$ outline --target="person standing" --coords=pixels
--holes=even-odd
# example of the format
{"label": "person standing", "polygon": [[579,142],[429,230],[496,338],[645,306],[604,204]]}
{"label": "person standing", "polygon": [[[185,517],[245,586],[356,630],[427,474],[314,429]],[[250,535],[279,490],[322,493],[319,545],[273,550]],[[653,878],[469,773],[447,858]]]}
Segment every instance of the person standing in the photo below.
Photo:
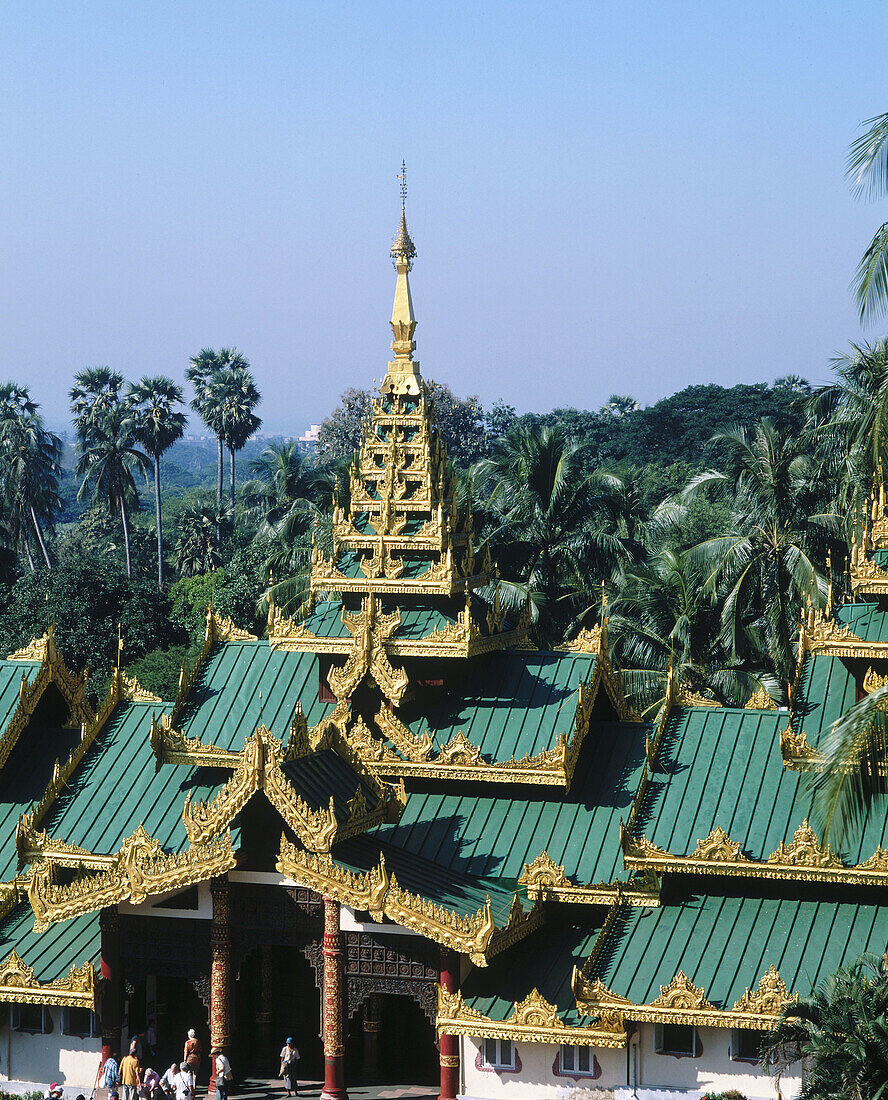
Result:
{"label": "person standing", "polygon": [[287,1097],[298,1094],[297,1077],[297,1064],[300,1056],[292,1037],[288,1037],[281,1053],[281,1060],[280,1075],[284,1080]]}
{"label": "person standing", "polygon": [[187,1038],[184,1048],[184,1059],[192,1073],[195,1081],[196,1082],[201,1063],[202,1053],[202,1047],[200,1041],[198,1040],[194,1029],[189,1029]]}
{"label": "person standing", "polygon": [[109,1094],[116,1089],[119,1083],[119,1068],[117,1051],[114,1051],[106,1060],[102,1072],[102,1086],[107,1089]]}
{"label": "person standing", "polygon": [[233,1079],[233,1072],[229,1060],[221,1048],[216,1048],[210,1053],[215,1062],[215,1075],[217,1100],[227,1100]]}
{"label": "person standing", "polygon": [[192,1100],[194,1094],[195,1084],[195,1080],[193,1072],[187,1062],[182,1062],[174,1079],[176,1100]]}
{"label": "person standing", "polygon": [[124,1100],[137,1100],[138,1092],[140,1085],[140,1064],[132,1048],[130,1052],[120,1062],[120,1080],[123,1088]]}

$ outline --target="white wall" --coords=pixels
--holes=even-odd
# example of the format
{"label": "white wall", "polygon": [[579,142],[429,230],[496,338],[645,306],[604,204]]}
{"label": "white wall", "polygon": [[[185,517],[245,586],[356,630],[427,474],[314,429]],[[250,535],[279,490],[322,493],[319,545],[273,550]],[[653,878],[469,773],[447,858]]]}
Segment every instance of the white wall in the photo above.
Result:
{"label": "white wall", "polygon": [[53,1031],[48,1034],[35,1034],[10,1030],[9,1005],[0,1005],[0,1084],[14,1086],[11,1091],[27,1091],[38,1088],[44,1091],[53,1081],[62,1084],[65,1090],[65,1100],[71,1100],[82,1091],[88,1096],[94,1084],[101,1055],[101,1038],[83,1039],[62,1034],[62,1007],[53,1007],[49,1009],[53,1022]]}
{"label": "white wall", "polygon": [[494,1071],[477,1068],[482,1040],[464,1037],[461,1043],[461,1071],[464,1097],[474,1100],[498,1100],[504,1098],[519,1100],[553,1100],[570,1097],[581,1097],[586,1090],[612,1090],[626,1080],[626,1049],[592,1048],[602,1072],[598,1078],[575,1078],[556,1076],[553,1069],[560,1048],[556,1045],[521,1043],[515,1043],[516,1054],[521,1064],[520,1072]]}
{"label": "white wall", "polygon": [[[610,1095],[623,1100],[697,1100],[703,1093],[736,1089],[750,1100],[790,1100],[801,1091],[801,1077],[782,1077],[779,1092],[776,1081],[761,1066],[730,1060],[730,1029],[698,1028],[701,1052],[697,1058],[656,1054],[654,1048],[654,1025],[641,1024],[631,1040],[629,1049],[592,1048],[602,1072],[598,1078],[573,1079],[554,1075],[553,1068],[559,1049],[556,1045],[516,1043],[516,1051],[521,1063],[520,1072],[482,1070],[478,1068],[481,1039],[463,1038],[461,1042],[462,1100],[580,1100],[584,1097]],[[630,1066],[633,1061],[633,1044],[636,1048],[637,1075],[633,1086]]]}

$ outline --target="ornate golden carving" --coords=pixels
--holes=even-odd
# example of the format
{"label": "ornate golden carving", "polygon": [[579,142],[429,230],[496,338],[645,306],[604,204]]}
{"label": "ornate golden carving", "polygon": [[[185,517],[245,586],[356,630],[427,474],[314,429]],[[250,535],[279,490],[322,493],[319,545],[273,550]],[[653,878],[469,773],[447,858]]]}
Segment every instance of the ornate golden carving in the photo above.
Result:
{"label": "ornate golden carving", "polygon": [[601,648],[602,630],[601,624],[590,628],[581,630],[572,640],[559,647],[562,651],[577,653],[598,653]]}
{"label": "ornate golden carving", "polygon": [[787,867],[830,868],[843,866],[841,861],[833,855],[828,845],[821,844],[806,819],[798,828],[789,844],[781,843],[780,847],[766,860],[770,864],[776,864]]}
{"label": "ornate golden carving", "polygon": [[52,862],[44,862],[33,868],[28,887],[28,896],[35,915],[34,931],[41,932],[50,924],[128,900],[137,905],[152,895],[183,888],[225,872],[236,863],[229,832],[207,844],[194,845],[180,853],[164,853],[156,840],[148,835],[140,824],[136,832],[122,844],[113,866],[99,873],[81,875],[65,886],[52,883]]}
{"label": "ornate golden carving", "polygon": [[888,675],[877,674],[871,666],[865,674],[862,683],[863,690],[869,695],[888,684]]}
{"label": "ornate golden carving", "polygon": [[186,738],[178,731],[169,727],[169,719],[167,715],[162,715],[160,723],[152,716],[149,735],[157,773],[163,764],[215,767],[237,767],[241,759],[240,753],[219,748],[211,743],[206,745],[196,738]]}
{"label": "ornate golden carving", "polygon": [[724,862],[750,862],[741,854],[741,845],[732,841],[720,826],[716,826],[705,839],[697,841],[697,846],[688,858],[692,860],[698,860]]}
{"label": "ornate golden carving", "polygon": [[760,979],[756,990],[752,993],[747,986],[745,994],[734,1004],[734,1012],[776,1017],[786,1005],[798,1001],[798,992],[790,994],[784,982],[772,963],[768,970]]}
{"label": "ornate golden carving", "polygon": [[385,650],[385,641],[395,632],[401,621],[400,611],[396,609],[393,613],[385,614],[379,611],[376,596],[372,592],[364,598],[360,613],[351,613],[342,608],[341,619],[353,637],[352,649],[344,666],[331,668],[327,681],[339,701],[350,697],[364,676],[369,673],[386,696],[395,706],[399,703],[409,683],[407,675],[403,669],[393,669]]}
{"label": "ornate golden carving", "polygon": [[88,962],[79,968],[73,967],[66,977],[42,984],[36,979],[34,968],[24,963],[14,949],[0,964],[0,1002],[54,1005],[94,1008],[95,992],[95,978],[93,965]]}
{"label": "ornate golden carving", "polygon": [[384,916],[433,940],[466,955],[478,966],[486,966],[488,957],[509,946],[538,927],[542,919],[542,909],[537,904],[526,914],[516,895],[506,926],[498,930],[492,914],[490,899],[475,914],[462,914],[402,888],[394,875],[388,874],[382,854],[378,866],[367,872],[355,873],[339,865],[326,853],[317,854],[302,850],[282,838],[277,864],[279,872],[352,908],[369,911],[376,921]]}
{"label": "ornate golden carving", "polygon": [[230,617],[221,617],[213,613],[213,625],[214,641],[219,642],[239,641],[244,640],[255,641],[258,637],[248,631],[237,627]]}
{"label": "ornate golden carving", "polygon": [[558,1018],[557,1007],[548,1003],[536,989],[517,1005],[508,1018],[502,1021],[495,1021],[466,1005],[460,992],[450,993],[439,986],[437,1028],[439,1033],[489,1038],[501,1038],[534,1043],[564,1044],[618,1048],[625,1046],[626,1033],[621,1016],[617,1013],[602,1014],[596,1025],[582,1027],[570,1027]]}
{"label": "ornate golden carving", "polygon": [[24,647],[11,653],[5,660],[16,661],[43,662],[46,658],[50,641],[53,637],[53,626],[52,624],[41,638],[35,638]]}
{"label": "ornate golden carving", "polygon": [[521,875],[518,880],[518,885],[523,885],[528,889],[528,893],[553,890],[553,888],[573,885],[565,874],[564,866],[556,864],[544,849],[541,854],[530,864],[525,864]]}
{"label": "ornate golden carving", "polygon": [[476,766],[482,761],[480,748],[472,744],[465,736],[462,731],[458,731],[439,751],[438,759],[441,763],[450,765],[454,764],[465,765],[472,767]]}
{"label": "ornate golden carving", "polygon": [[161,697],[143,688],[135,677],[131,677],[121,671],[121,691],[122,697],[130,701],[135,702],[162,703]]}
{"label": "ornate golden carving", "polygon": [[677,690],[675,701],[677,705],[693,707],[703,707],[718,708],[722,706],[720,702],[714,699],[693,691],[689,686],[683,683],[679,683]]}
{"label": "ornate golden carving", "polygon": [[681,969],[667,986],[660,986],[660,995],[651,1003],[652,1007],[670,1010],[679,1010],[683,1011],[704,1009],[709,1010],[717,1010],[705,997],[704,990],[696,987],[687,977]]}
{"label": "ornate golden carving", "polygon": [[759,687],[750,697],[745,705],[745,709],[778,710],[779,706],[772,698],[764,687]]}
{"label": "ornate golden carving", "polygon": [[411,760],[417,762],[428,760],[431,752],[433,741],[432,735],[427,729],[419,736],[415,735],[383,702],[375,718],[377,726],[400,752],[404,754]]}
{"label": "ornate golden carving", "polygon": [[803,770],[811,766],[818,758],[818,753],[808,742],[804,729],[794,733],[791,725],[780,733],[779,743],[784,767],[795,770]]}

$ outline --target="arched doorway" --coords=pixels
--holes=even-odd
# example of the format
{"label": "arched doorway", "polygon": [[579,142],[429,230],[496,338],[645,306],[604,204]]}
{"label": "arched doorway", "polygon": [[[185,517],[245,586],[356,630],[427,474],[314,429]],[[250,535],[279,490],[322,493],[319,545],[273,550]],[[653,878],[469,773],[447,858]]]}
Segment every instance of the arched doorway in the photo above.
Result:
{"label": "arched doorway", "polygon": [[437,1084],[440,1075],[435,1028],[419,1003],[410,994],[374,993],[363,1003],[350,1020],[346,1038],[346,1079],[357,1083],[404,1084]]}
{"label": "arched doorway", "polygon": [[287,1037],[292,1035],[301,1055],[299,1067],[300,1077],[323,1078],[323,1047],[320,1035],[320,994],[316,984],[315,972],[302,950],[293,946],[273,946],[261,944],[250,951],[239,968],[234,993],[235,1006],[234,1013],[235,1027],[232,1045],[232,1060],[239,1077],[248,1076],[272,1080],[276,1077],[281,1049]]}

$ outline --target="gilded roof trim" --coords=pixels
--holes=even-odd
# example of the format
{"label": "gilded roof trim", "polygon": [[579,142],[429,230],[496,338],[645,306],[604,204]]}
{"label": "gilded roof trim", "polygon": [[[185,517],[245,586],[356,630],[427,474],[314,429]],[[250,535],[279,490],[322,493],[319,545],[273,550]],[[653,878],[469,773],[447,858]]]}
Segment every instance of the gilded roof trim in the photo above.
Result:
{"label": "gilded roof trim", "polygon": [[644,837],[633,837],[624,827],[620,837],[625,867],[635,869],[650,869],[660,874],[667,872],[811,882],[834,882],[852,885],[888,885],[888,851],[879,847],[873,855],[858,865],[847,866],[825,845],[820,842],[806,819],[796,830],[791,841],[780,845],[766,860],[754,860],[743,855],[740,843],[732,841],[720,826],[716,826],[706,838],[698,841],[695,850],[686,856],[677,856],[658,848]]}
{"label": "gilded roof trim", "polygon": [[0,964],[0,1002],[19,1003],[95,1008],[95,974],[93,964],[88,962],[78,969],[75,965],[66,977],[57,979],[48,983],[40,983],[35,977],[34,968],[24,963],[14,949]]}
{"label": "gilded roof trim", "polygon": [[627,1036],[621,1013],[612,1011],[601,1012],[596,1026],[577,1027],[565,1024],[558,1016],[557,1006],[551,1004],[535,989],[522,1001],[516,1004],[510,1016],[502,1021],[495,1021],[467,1005],[459,992],[451,993],[438,986],[438,1011],[436,1023],[438,1033],[488,1038],[501,1038],[530,1043],[564,1044],[610,1048],[625,1047]]}
{"label": "gilded roof trim", "polygon": [[638,907],[656,907],[660,905],[660,885],[656,874],[645,875],[641,882],[628,885],[618,882],[581,885],[571,882],[565,873],[563,865],[557,865],[544,849],[539,856],[529,864],[525,864],[517,884],[524,886],[529,897],[568,903],[612,905],[619,902]]}
{"label": "gilded roof trim", "polygon": [[230,641],[257,640],[255,635],[236,627],[230,618],[220,617],[211,606],[207,608],[205,624],[205,635],[201,650],[192,666],[183,663],[180,673],[177,691],[169,721],[170,726],[176,726],[190,693],[203,668],[212,649],[215,644]]}
{"label": "gilded roof trim", "polygon": [[353,872],[341,866],[328,853],[317,854],[300,849],[283,838],[276,865],[279,872],[306,886],[355,909],[367,911],[375,921],[380,921],[384,916],[442,945],[467,955],[476,966],[486,966],[489,958],[517,942],[540,926],[544,916],[539,898],[526,913],[517,892],[514,896],[506,925],[498,928],[492,915],[490,899],[475,914],[465,915],[402,888],[387,868],[382,854],[376,867],[367,872]]}
{"label": "gilded roof trim", "polygon": [[155,838],[151,837],[141,826],[123,842],[112,866],[97,873],[80,875],[67,885],[53,884],[53,862],[45,861],[33,867],[28,887],[28,897],[35,916],[34,932],[42,932],[50,924],[128,900],[137,906],[149,896],[184,888],[225,872],[235,866],[236,860],[229,833],[202,844],[195,844],[181,853],[165,853]]}

